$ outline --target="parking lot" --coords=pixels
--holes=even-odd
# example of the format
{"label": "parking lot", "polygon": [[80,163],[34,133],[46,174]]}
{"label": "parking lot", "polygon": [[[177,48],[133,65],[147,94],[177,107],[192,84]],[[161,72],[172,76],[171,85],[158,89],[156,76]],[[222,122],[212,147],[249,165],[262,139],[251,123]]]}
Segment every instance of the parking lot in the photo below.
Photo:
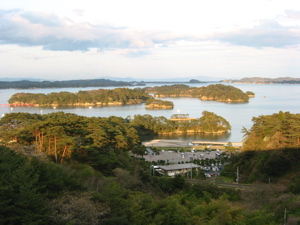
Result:
{"label": "parking lot", "polygon": [[[151,152],[147,155],[144,156],[145,160],[148,161],[153,162],[153,161],[157,162],[158,161],[163,160],[167,163],[176,163],[176,165],[179,161],[180,163],[185,162],[183,163],[189,162],[195,159],[204,159],[208,158],[209,159],[213,159],[218,158],[222,151],[211,151],[191,152],[187,152],[171,151],[163,150],[156,154]],[[149,147],[148,150],[149,152]]]}

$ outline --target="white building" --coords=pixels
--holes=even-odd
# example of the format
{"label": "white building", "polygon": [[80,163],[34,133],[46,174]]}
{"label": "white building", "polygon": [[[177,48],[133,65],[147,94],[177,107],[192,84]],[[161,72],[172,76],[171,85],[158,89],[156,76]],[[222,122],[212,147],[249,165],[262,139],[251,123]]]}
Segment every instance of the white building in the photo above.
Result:
{"label": "white building", "polygon": [[187,164],[182,164],[164,165],[158,165],[156,170],[160,173],[166,175],[171,176],[169,177],[173,177],[176,175],[181,174],[181,175],[185,174],[189,172],[194,168],[196,168],[198,169],[202,167],[196,164],[190,163],[185,163]]}

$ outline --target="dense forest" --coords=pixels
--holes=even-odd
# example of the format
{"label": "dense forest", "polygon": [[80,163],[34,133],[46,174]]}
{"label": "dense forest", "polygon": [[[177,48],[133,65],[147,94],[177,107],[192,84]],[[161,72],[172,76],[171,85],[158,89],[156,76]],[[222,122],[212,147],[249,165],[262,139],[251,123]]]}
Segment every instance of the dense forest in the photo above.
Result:
{"label": "dense forest", "polygon": [[84,91],[80,91],[76,93],[66,92],[58,92],[60,93],[53,92],[48,94],[34,93],[16,93],[8,100],[9,104],[23,105],[32,104],[36,106],[47,106],[51,105],[55,106],[62,105],[80,105],[78,106],[87,105],[98,105],[121,104],[138,104],[143,102],[150,98],[154,98],[152,96],[146,93],[140,88],[128,89],[130,88],[117,88],[115,89],[103,89]]}
{"label": "dense forest", "polygon": [[[299,224],[300,211],[299,202],[299,161],[300,157],[298,148],[259,152],[249,151],[233,154],[223,171],[224,177],[236,177],[236,167],[240,168],[240,182],[262,182],[267,184],[245,188],[219,187],[213,183],[204,181],[191,183],[181,175],[174,178],[154,176],[150,176],[150,164],[139,157],[132,157],[132,153],[140,154],[146,150],[141,144],[139,133],[136,128],[143,129],[152,124],[150,122],[139,126],[129,118],[111,117],[105,118],[93,117],[89,118],[67,113],[59,112],[45,115],[22,113],[7,113],[0,121],[0,187],[0,224],[85,224],[98,225],[119,224],[192,225],[196,224],[215,225],[237,224],[241,225],[282,224]],[[274,183],[286,178],[285,175],[289,175],[291,183],[284,180],[278,187]],[[140,120],[152,118],[146,116],[138,116]],[[212,115],[208,111],[203,114]],[[292,123],[290,128],[297,125]]]}
{"label": "dense forest", "polygon": [[216,84],[203,87],[190,87],[186,85],[182,84],[176,84],[178,85],[162,86],[158,87],[146,88],[149,93],[154,93],[156,97],[196,97],[202,100],[220,101],[225,102],[246,102],[250,100],[248,94],[235,87],[221,84]]}
{"label": "dense forest", "polygon": [[252,127],[249,130],[244,127],[242,132],[244,133],[245,141],[243,145],[243,150],[261,150],[278,149],[282,148],[291,147],[300,148],[300,114],[292,114],[289,112],[284,112],[280,111],[279,113],[275,113],[272,115],[262,115],[257,117],[253,117],[252,121],[253,123]]}
{"label": "dense forest", "polygon": [[27,80],[13,81],[0,81],[0,89],[7,89],[11,88],[20,89],[44,88],[53,88],[84,87],[110,87],[115,86],[115,87],[139,85],[145,85],[143,84],[136,84],[132,82],[114,81],[107,79],[88,79],[84,80],[77,80],[55,81],[31,81]]}
{"label": "dense forest", "polygon": [[0,120],[0,131],[1,143],[6,145],[12,143],[17,146],[27,146],[29,150],[33,148],[36,154],[42,155],[46,155],[53,158],[56,163],[62,163],[69,160],[71,156],[80,158],[80,161],[84,160],[94,160],[91,158],[101,158],[103,161],[112,162],[116,159],[115,150],[126,151],[138,148],[141,144],[140,139],[135,129],[131,126],[127,120],[120,117],[116,117],[112,116],[107,118],[95,117],[84,117],[69,113],[58,112],[43,115],[24,113],[13,113],[7,114]]}
{"label": "dense forest", "polygon": [[133,150],[138,152],[141,148],[141,142],[139,134],[149,132],[153,134],[187,132],[190,130],[194,132],[226,132],[231,129],[230,125],[225,119],[210,112],[204,111],[201,118],[189,121],[171,121],[163,117],[153,117],[149,115],[137,115],[133,118],[109,117],[108,118],[79,116],[75,114],[59,112],[42,115],[38,114],[20,113],[12,113],[6,114],[0,121],[0,140],[2,144],[7,145],[12,142],[15,146],[27,146],[28,150],[34,149],[35,153],[41,155],[46,155],[53,158],[56,163],[62,163],[76,156],[80,161],[85,162],[96,156],[101,158],[105,161],[112,162],[116,156],[114,151],[109,151],[110,148],[125,151]]}

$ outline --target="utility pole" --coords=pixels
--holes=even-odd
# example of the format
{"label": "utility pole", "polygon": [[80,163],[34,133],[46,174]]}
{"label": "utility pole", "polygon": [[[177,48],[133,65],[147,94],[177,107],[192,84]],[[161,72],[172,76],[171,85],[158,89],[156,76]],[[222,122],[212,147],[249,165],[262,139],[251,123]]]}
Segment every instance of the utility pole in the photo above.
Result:
{"label": "utility pole", "polygon": [[239,183],[239,167],[237,167],[237,179],[236,180],[238,185]]}
{"label": "utility pole", "polygon": [[286,209],[285,207],[284,216],[284,225],[286,225]]}

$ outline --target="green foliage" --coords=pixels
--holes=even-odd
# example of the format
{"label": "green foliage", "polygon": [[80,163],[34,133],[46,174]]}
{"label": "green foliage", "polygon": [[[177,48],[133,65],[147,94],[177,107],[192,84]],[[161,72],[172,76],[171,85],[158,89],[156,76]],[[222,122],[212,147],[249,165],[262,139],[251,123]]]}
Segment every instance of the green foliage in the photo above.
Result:
{"label": "green foliage", "polygon": [[101,165],[103,168],[109,164],[114,164],[115,156],[124,151],[128,151],[136,146],[142,144],[136,131],[125,119],[119,117],[99,118],[89,118],[68,113],[58,112],[42,115],[23,113],[14,113],[6,114],[0,121],[0,128],[1,142],[8,145],[12,143],[26,145],[28,149],[31,149],[31,154],[40,155],[46,155],[52,159],[57,163],[62,163],[73,158],[85,162],[89,161],[94,165]]}
{"label": "green foliage", "polygon": [[55,197],[64,190],[82,190],[82,186],[68,173],[55,165],[42,162],[34,158],[30,159],[17,154],[9,149],[4,147],[0,147],[0,224],[47,224],[47,217],[50,212],[46,199]]}
{"label": "green foliage", "polygon": [[[233,189],[221,188],[210,184],[200,184],[188,185],[181,175],[174,178],[164,177],[149,177],[144,185],[139,174],[149,166],[144,166],[138,161],[132,161],[135,170],[131,172],[124,169],[115,168],[111,177],[106,177],[98,173],[93,168],[83,164],[70,164],[58,165],[46,162],[42,162],[38,159],[22,157],[5,148],[1,148],[0,155],[1,184],[0,193],[1,200],[0,215],[12,215],[0,218],[1,224],[190,224],[250,224],[277,224],[270,211],[258,209],[254,211],[249,210],[243,206],[239,192]],[[84,190],[77,182],[87,185]],[[160,195],[162,189],[165,194]]]}
{"label": "green foliage", "polygon": [[299,148],[300,140],[300,114],[292,114],[288,112],[283,112],[281,111],[272,115],[264,115],[257,117],[253,117],[253,126],[248,130],[244,128],[243,131],[246,140],[243,145],[243,150],[264,150],[277,149],[291,147]]}
{"label": "green foliage", "polygon": [[282,150],[262,151],[246,151],[235,155],[231,157],[231,163],[224,166],[224,170],[222,171],[222,175],[235,175],[238,166],[240,175],[240,182],[250,183],[255,181],[259,181],[263,182],[268,183],[270,178],[273,182],[290,172],[297,170],[299,164],[300,154],[299,149],[286,149]]}
{"label": "green foliage", "polygon": [[[99,118],[88,118],[60,112],[46,115],[15,113],[7,114],[0,121],[1,141],[8,145],[13,141],[20,145],[26,145],[21,155],[5,147],[0,147],[0,224],[163,224],[225,224],[239,224],[243,225],[264,224],[281,224],[283,209],[293,210],[295,219],[299,210],[299,196],[292,195],[299,193],[299,184],[298,173],[300,158],[300,152],[297,148],[263,152],[247,151],[240,154],[234,154],[231,159],[231,163],[225,166],[224,174],[230,174],[234,176],[238,166],[240,171],[240,181],[245,182],[259,180],[265,182],[270,176],[272,181],[288,173],[293,175],[287,196],[273,190],[275,197],[270,196],[270,191],[251,189],[247,197],[244,189],[221,188],[209,183],[190,184],[180,174],[174,178],[150,176],[149,164],[141,159],[129,157],[129,151],[140,153],[145,150],[134,127],[141,129],[158,130],[165,129],[168,120],[162,117],[156,118],[149,116],[137,116],[136,120],[124,119],[119,117]],[[206,111],[202,114],[208,117],[204,121],[212,125],[219,118],[214,114]],[[175,121],[169,121],[172,128],[176,127]],[[186,122],[179,125],[186,126]],[[48,161],[52,158],[54,162]]]}
{"label": "green foliage", "polygon": [[[224,188],[220,188],[213,184],[209,183],[205,183],[201,184],[195,184],[191,187],[190,192],[192,194],[199,198],[208,199],[212,198],[216,199],[222,196],[227,196],[227,200],[228,199],[232,201],[236,201],[241,199],[240,192],[240,191],[229,188],[223,187]],[[210,196],[209,198],[207,197]]]}
{"label": "green foliage", "polygon": [[163,192],[168,193],[170,194],[175,193],[183,189],[186,185],[186,183],[184,179],[181,175],[176,175],[175,178],[165,177],[167,176],[161,177],[155,177],[153,178],[155,182],[160,188]]}
{"label": "green foliage", "polygon": [[47,214],[47,208],[44,203],[44,199],[40,192],[40,187],[38,183],[39,175],[35,173],[28,160],[6,148],[0,146],[0,224],[44,224]]}

